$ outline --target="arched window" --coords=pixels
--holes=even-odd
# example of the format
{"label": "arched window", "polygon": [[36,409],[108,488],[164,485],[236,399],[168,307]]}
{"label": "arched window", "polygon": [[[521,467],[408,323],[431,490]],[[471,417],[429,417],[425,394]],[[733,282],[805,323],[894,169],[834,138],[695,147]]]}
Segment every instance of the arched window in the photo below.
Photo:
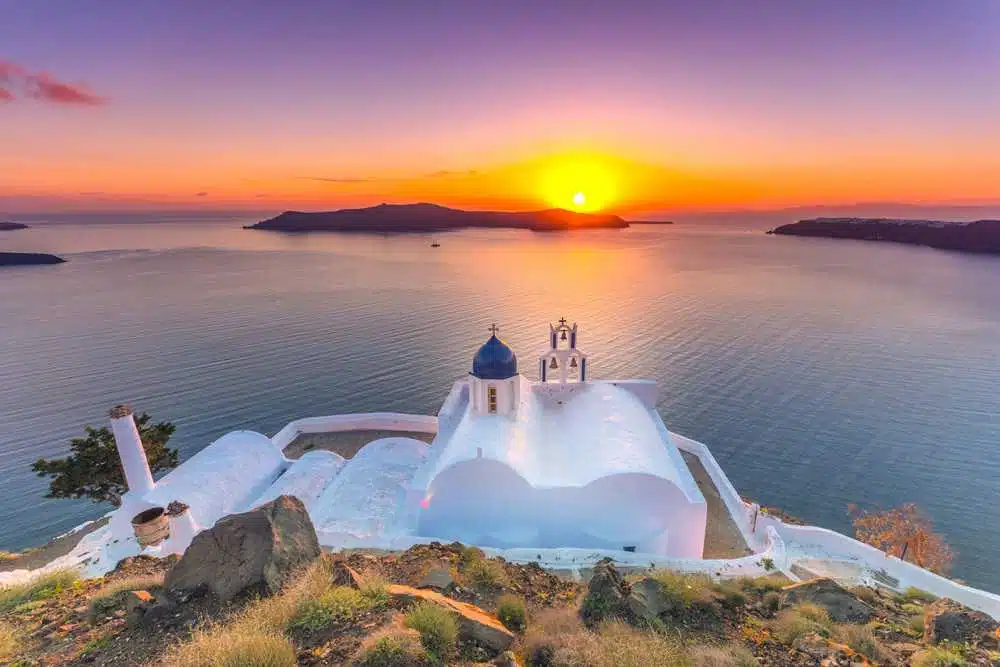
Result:
{"label": "arched window", "polygon": [[487,389],[488,412],[492,414],[497,413],[497,387],[490,385]]}
{"label": "arched window", "polygon": [[558,369],[558,365],[557,361],[555,357],[552,357],[550,361],[549,368],[549,369],[553,370]]}

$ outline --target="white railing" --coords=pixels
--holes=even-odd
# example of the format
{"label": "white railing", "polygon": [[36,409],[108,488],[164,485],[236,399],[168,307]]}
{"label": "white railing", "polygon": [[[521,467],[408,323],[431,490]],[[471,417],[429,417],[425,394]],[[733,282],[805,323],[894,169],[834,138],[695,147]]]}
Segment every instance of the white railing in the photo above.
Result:
{"label": "white railing", "polygon": [[[754,528],[753,521],[754,507],[745,503],[707,447],[703,444],[672,432],[671,437],[679,449],[689,452],[697,456],[716,487],[732,518],[751,547],[756,551],[765,548],[766,542],[761,535],[773,530],[780,536],[783,552],[786,544],[798,549],[817,552],[810,556],[833,562],[842,561],[857,561],[874,572],[881,571],[898,580],[900,589],[914,587],[940,597],[947,597],[1000,619],[1000,598],[997,594],[963,585],[887,554],[869,545],[832,530],[820,527],[786,524],[775,517],[759,514]],[[791,565],[791,560],[783,553],[773,556],[775,564],[784,571]]]}
{"label": "white railing", "polygon": [[385,430],[436,434],[438,430],[438,420],[436,416],[385,412],[376,412],[372,413],[359,413],[303,418],[290,422],[271,438],[275,445],[283,449],[301,434],[353,431],[358,430]]}

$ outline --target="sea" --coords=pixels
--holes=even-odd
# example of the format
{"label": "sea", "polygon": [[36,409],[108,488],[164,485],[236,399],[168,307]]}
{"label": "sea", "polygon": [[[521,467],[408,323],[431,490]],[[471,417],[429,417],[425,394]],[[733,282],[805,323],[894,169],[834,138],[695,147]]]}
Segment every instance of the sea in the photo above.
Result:
{"label": "sea", "polygon": [[768,236],[760,223],[696,223],[557,233],[510,230],[471,230],[432,235],[286,234],[242,229],[255,217],[182,215],[36,219],[29,230],[0,233],[0,250],[52,252],[69,260],[60,266],[0,268],[0,549],[17,550],[39,544],[109,510],[86,501],[43,499],[48,484],[30,471],[36,458],[64,456],[86,425],[103,426],[109,407],[124,401],[178,427],[172,442],[186,459],[231,429],[251,429],[271,435],[296,417],[382,410],[435,414],[453,382],[470,371],[472,356],[494,322],[519,356],[522,372],[534,379],[537,355],[546,347],[549,323],[564,317],[580,326],[579,342],[593,379],[650,378],[660,383],[659,409],[670,429],[707,444],[743,496],[822,526],[850,533],[849,503],[866,509],[916,502],[958,553],[953,574],[979,587],[1000,591],[1000,275],[1000,259],[889,244]]}

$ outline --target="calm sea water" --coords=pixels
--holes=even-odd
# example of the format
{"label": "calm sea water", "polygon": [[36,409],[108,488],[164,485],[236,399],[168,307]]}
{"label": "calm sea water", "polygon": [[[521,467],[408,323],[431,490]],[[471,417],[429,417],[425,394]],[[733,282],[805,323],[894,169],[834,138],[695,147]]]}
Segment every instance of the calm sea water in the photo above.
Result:
{"label": "calm sea water", "polygon": [[1000,591],[1000,367],[1000,260],[899,246],[765,236],[758,230],[678,225],[568,234],[538,234],[516,231],[469,231],[436,236],[282,235],[242,230],[235,221],[156,224],[40,224],[28,231],[0,232],[0,248],[56,252],[71,260],[65,265],[0,270],[0,549],[17,549],[41,542],[107,509],[83,502],[42,500],[46,483],[30,474],[33,459],[62,455],[84,424],[103,425],[108,407],[124,401],[178,425],[174,441],[186,458],[231,428],[273,433],[293,418],[342,412],[382,410],[435,413],[453,381],[468,371],[473,353],[495,320],[532,378],[536,355],[546,344],[547,323],[564,316],[581,324],[580,343],[594,378],[648,377],[661,384],[660,410],[671,429],[707,443],[742,494],[830,528],[848,531],[847,504],[892,505],[913,500],[925,508],[960,553],[955,575]]}

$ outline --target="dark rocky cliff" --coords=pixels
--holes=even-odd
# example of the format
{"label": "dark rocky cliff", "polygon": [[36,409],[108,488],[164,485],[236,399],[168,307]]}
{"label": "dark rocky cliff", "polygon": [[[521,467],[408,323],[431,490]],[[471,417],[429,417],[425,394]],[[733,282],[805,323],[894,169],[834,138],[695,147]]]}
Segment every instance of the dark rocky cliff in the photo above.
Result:
{"label": "dark rocky cliff", "polygon": [[383,204],[374,207],[323,212],[307,212],[287,211],[275,217],[247,227],[253,229],[293,232],[322,231],[389,232],[437,232],[468,228],[513,228],[540,231],[598,228],[627,228],[629,223],[616,215],[579,213],[561,209],[552,209],[529,212],[466,211],[428,204],[394,205]]}
{"label": "dark rocky cliff", "polygon": [[965,223],[924,220],[904,220],[877,218],[817,218],[804,220],[774,228],[768,234],[881,241],[927,246],[936,248],[966,252],[1000,254],[1000,220],[981,220]]}

